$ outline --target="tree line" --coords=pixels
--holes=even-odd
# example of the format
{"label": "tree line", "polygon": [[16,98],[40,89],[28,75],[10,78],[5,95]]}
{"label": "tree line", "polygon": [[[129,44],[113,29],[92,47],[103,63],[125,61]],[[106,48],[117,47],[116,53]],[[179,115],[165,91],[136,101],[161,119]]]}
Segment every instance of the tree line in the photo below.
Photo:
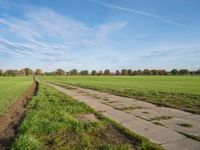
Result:
{"label": "tree line", "polygon": [[156,69],[151,70],[147,69],[141,70],[137,70],[127,69],[117,70],[114,72],[113,72],[108,69],[101,71],[91,70],[93,71],[84,70],[78,71],[77,69],[73,69],[69,71],[66,71],[62,69],[57,69],[56,71],[48,72],[44,72],[40,69],[36,69],[34,72],[32,69],[28,68],[24,68],[24,69],[17,70],[9,69],[11,70],[6,70],[4,71],[0,69],[0,76],[20,76],[37,75],[56,76],[56,75],[63,76],[72,76],[81,75],[85,76],[90,75],[107,75],[105,76],[114,75],[130,76],[141,75],[200,75],[200,69],[195,71],[190,71],[186,69],[179,69],[181,70],[175,69],[170,70],[172,71],[160,70],[154,70]]}
{"label": "tree line", "polygon": [[32,69],[28,68],[23,68],[25,69],[16,70],[18,69],[9,69],[4,71],[0,69],[0,76],[26,76],[35,74],[36,75],[43,75],[42,70],[40,69],[36,69],[34,72]]}

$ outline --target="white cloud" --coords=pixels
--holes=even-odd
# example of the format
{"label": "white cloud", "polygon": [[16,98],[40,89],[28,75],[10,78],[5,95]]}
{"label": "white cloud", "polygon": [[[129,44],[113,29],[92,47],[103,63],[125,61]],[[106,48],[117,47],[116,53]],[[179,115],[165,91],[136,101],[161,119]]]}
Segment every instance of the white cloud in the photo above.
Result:
{"label": "white cloud", "polygon": [[81,22],[60,14],[48,8],[44,8],[28,7],[27,11],[23,12],[23,16],[18,18],[11,16],[6,16],[0,17],[0,30],[2,34],[0,36],[1,49],[0,53],[6,53],[16,57],[20,57],[27,56],[35,58],[41,60],[49,60],[51,61],[65,58],[67,60],[71,58],[71,54],[75,51],[79,51],[82,49],[98,45],[106,39],[107,39],[110,33],[121,29],[126,26],[126,22],[115,22],[97,25],[93,27],[89,27],[85,24]]}

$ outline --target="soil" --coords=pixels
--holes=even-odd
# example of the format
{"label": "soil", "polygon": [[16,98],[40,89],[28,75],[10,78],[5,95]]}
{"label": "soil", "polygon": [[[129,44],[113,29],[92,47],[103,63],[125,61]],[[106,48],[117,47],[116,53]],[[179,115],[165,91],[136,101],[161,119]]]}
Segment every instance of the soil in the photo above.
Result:
{"label": "soil", "polygon": [[98,120],[96,116],[94,114],[90,113],[91,114],[81,114],[76,116],[76,118],[80,121],[86,122],[97,121]]}
{"label": "soil", "polygon": [[34,82],[21,97],[12,104],[8,109],[6,113],[1,116],[0,117],[0,149],[3,150],[9,149],[9,147],[11,144],[16,134],[17,130],[18,127],[21,121],[23,120],[25,112],[26,112],[27,106],[28,101],[32,96],[37,94],[38,84],[38,82],[34,80]]}
{"label": "soil", "polygon": [[[89,137],[88,141],[92,147],[88,147],[88,149],[103,149],[102,146],[107,145],[122,145],[126,144],[130,145],[132,150],[136,149],[137,145],[137,141],[133,141],[135,140],[129,138],[119,130],[113,126],[111,125],[107,125],[106,127],[99,131],[95,132],[87,133],[88,134],[90,138]],[[82,137],[76,133],[68,130],[60,130],[62,131],[58,131],[51,133],[46,142],[45,149],[85,149],[82,147],[85,147],[83,140],[82,142]]]}
{"label": "soil", "polygon": [[95,145],[99,138],[101,142],[99,143],[105,144],[109,144],[120,145],[127,144],[132,145],[132,149],[134,149],[136,147],[137,143],[138,142],[131,138],[130,138],[125,134],[123,133],[118,129],[112,125],[107,125],[107,127],[98,133],[98,132],[93,135],[96,137],[97,137],[94,141],[93,145],[94,144]]}

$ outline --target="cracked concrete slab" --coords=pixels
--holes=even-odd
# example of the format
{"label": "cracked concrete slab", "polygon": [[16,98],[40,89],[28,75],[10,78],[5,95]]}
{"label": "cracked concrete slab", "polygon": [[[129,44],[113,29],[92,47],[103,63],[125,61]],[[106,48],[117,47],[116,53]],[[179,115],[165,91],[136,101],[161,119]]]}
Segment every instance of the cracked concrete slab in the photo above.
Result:
{"label": "cracked concrete slab", "polygon": [[199,115],[195,115],[193,114],[191,115],[179,117],[185,120],[193,121],[198,123],[199,125],[200,123],[200,116]]}
{"label": "cracked concrete slab", "polygon": [[164,144],[162,145],[165,149],[172,150],[199,150],[200,148],[200,142],[192,140],[188,138],[184,139],[183,139],[169,143]]}
{"label": "cracked concrete slab", "polygon": [[166,120],[161,120],[160,123],[161,123],[165,126],[167,127],[175,130],[189,135],[193,135],[199,137],[200,137],[200,124],[197,123],[192,121],[182,119],[178,118],[172,118],[174,119]]}
{"label": "cracked concrete slab", "polygon": [[170,142],[185,138],[186,137],[170,129],[160,126],[154,124],[150,122],[143,120],[140,120],[136,121],[131,121],[123,123],[122,121],[122,125],[126,126],[126,127],[132,131],[133,131],[148,138],[152,141],[156,143],[161,144],[168,142]]}
{"label": "cracked concrete slab", "polygon": [[175,117],[179,117],[191,115],[191,113],[186,112],[179,110],[171,108],[165,107],[155,107],[151,109],[154,109],[152,110],[159,112],[157,113],[162,113],[169,116]]}
{"label": "cracked concrete slab", "polygon": [[142,118],[146,120],[152,121],[150,120],[153,118],[159,117],[166,116],[166,114],[160,113],[156,111],[149,109],[137,109],[135,110],[124,110],[127,112],[134,115],[135,116]]}

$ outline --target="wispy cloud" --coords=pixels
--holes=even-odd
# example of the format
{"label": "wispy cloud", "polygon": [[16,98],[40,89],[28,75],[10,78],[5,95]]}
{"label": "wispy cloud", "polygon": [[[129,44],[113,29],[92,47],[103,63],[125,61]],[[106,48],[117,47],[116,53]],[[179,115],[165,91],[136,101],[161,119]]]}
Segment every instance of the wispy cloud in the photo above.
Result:
{"label": "wispy cloud", "polygon": [[150,17],[154,19],[158,20],[162,22],[174,25],[181,27],[194,29],[199,30],[200,30],[200,28],[198,27],[192,26],[182,23],[178,22],[168,19],[165,18],[161,16],[147,12],[141,11],[136,9],[132,9],[124,7],[123,7],[116,5],[105,2],[94,0],[87,0],[90,2],[106,7],[119,10],[122,11],[128,12],[136,14],[145,16]]}
{"label": "wispy cloud", "polygon": [[22,57],[26,56],[38,59],[42,61],[58,61],[58,59],[64,60],[69,60],[73,55],[74,51],[80,51],[86,47],[90,47],[95,46],[107,39],[110,33],[121,29],[125,27],[127,23],[125,22],[114,22],[96,25],[97,26],[90,27],[83,23],[66,16],[64,16],[48,8],[38,7],[31,6],[26,8],[26,5],[22,10],[23,17],[16,17],[8,15],[4,16],[0,16],[0,22],[1,26],[0,30],[2,34],[0,36],[0,53],[4,53],[13,57]]}
{"label": "wispy cloud", "polygon": [[139,59],[144,60],[144,59],[149,60],[156,59],[173,58],[181,58],[185,57],[190,59],[191,58],[199,58],[200,56],[200,45],[189,45],[185,46],[187,45],[182,46],[178,45],[180,46],[170,47],[172,48],[161,49],[150,51],[146,54],[139,57]]}

